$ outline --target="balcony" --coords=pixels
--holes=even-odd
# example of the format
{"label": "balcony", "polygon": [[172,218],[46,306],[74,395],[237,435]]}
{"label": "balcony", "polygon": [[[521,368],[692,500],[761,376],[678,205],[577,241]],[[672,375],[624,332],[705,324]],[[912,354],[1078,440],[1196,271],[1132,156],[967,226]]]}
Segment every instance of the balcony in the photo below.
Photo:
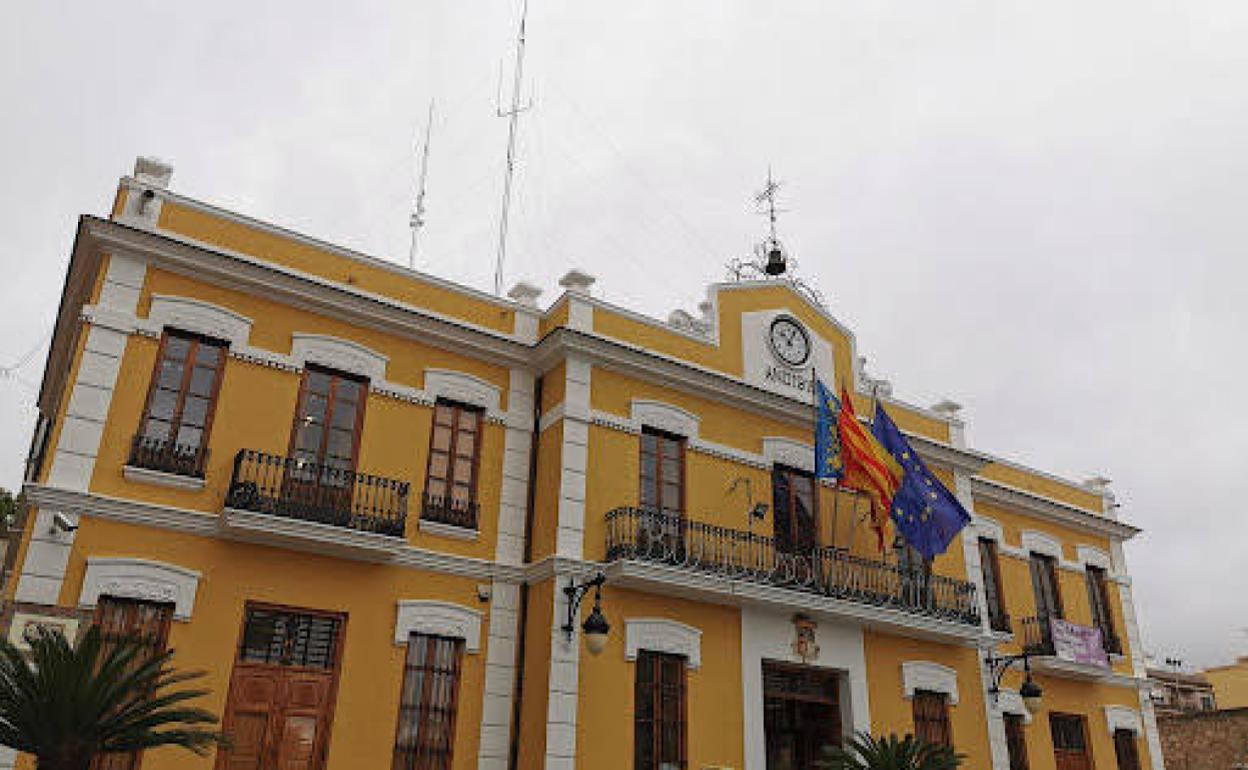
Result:
{"label": "balcony", "polygon": [[702,593],[719,591],[741,601],[756,600],[785,607],[812,609],[887,628],[928,631],[930,636],[968,640],[980,634],[975,584],[849,554],[846,550],[823,546],[791,554],[778,546],[774,538],[633,508],[618,508],[606,514],[607,561],[620,565],[616,572],[634,576],[632,582],[686,586]]}
{"label": "balcony", "polygon": [[[427,491],[422,494],[421,523],[422,529],[428,523],[467,532],[476,532],[478,525],[479,505],[474,501],[430,493]],[[432,531],[438,531],[436,526]]]}
{"label": "balcony", "polygon": [[404,546],[409,483],[251,450],[240,450],[236,456],[222,516],[222,527],[241,539],[371,560],[390,559]]}
{"label": "balcony", "polygon": [[178,482],[172,479],[165,481],[167,485],[201,489],[209,451],[205,447],[184,445],[165,439],[158,439],[136,434],[132,441],[126,464],[126,476],[137,477],[145,480],[154,475],[163,474],[173,477],[182,477],[186,481]]}
{"label": "balcony", "polygon": [[1112,680],[1118,677],[1113,673],[1108,655],[1112,649],[1119,649],[1116,636],[1111,633],[1107,644],[1103,629],[1079,625],[1051,615],[1041,615],[1021,619],[1023,651],[1035,656],[1033,665],[1039,670],[1078,679]]}

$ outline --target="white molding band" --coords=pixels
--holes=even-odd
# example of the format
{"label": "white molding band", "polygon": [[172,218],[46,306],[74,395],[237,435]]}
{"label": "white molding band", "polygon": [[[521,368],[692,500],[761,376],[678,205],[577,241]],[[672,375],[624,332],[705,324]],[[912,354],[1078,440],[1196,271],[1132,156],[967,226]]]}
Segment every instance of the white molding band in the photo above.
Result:
{"label": "white molding band", "polygon": [[1105,706],[1104,709],[1108,733],[1112,736],[1117,729],[1126,729],[1138,736],[1143,734],[1140,715],[1138,711],[1129,707],[1121,706]]}
{"label": "white molding band", "polygon": [[690,440],[698,439],[700,419],[697,415],[674,405],[647,399],[632,399],[630,420],[634,425],[657,429],[682,436]]}
{"label": "white molding band", "polygon": [[1022,549],[1025,555],[1032,553],[1036,553],[1051,556],[1059,562],[1063,561],[1062,548],[1061,543],[1055,538],[1045,533],[1033,530],[1023,530],[1020,537]]}
{"label": "white molding band", "polygon": [[448,602],[428,600],[399,600],[397,603],[394,640],[396,645],[406,645],[412,632],[463,639],[467,653],[478,653],[480,646],[482,612],[469,607]]}
{"label": "white molding band", "polygon": [[500,388],[474,375],[454,370],[427,368],[424,372],[424,392],[433,401],[439,397],[484,408],[488,411],[497,412],[501,404]]}
{"label": "white molding band", "polygon": [[902,663],[902,677],[903,697],[908,700],[913,699],[916,690],[923,690],[947,694],[950,705],[956,705],[959,701],[957,675],[956,670],[938,663],[927,661],[907,661]]}
{"label": "white molding band", "polygon": [[1004,534],[1004,529],[1001,523],[992,518],[976,513],[973,517],[972,525],[975,530],[976,536],[996,541],[999,549],[1006,546]]}
{"label": "white molding band", "polygon": [[174,604],[174,619],[186,621],[191,619],[201,573],[173,564],[144,559],[124,557],[89,557],[78,604],[82,609],[95,607],[101,595]]}
{"label": "white molding band", "polygon": [[1001,688],[996,696],[998,710],[1003,714],[1012,714],[1021,716],[1025,725],[1030,725],[1032,721],[1032,715],[1026,707],[1021,695],[1016,690]]}
{"label": "white molding band", "polygon": [[814,448],[809,444],[785,437],[775,437],[769,436],[762,439],[763,450],[761,455],[770,463],[783,465],[813,473],[815,458]]}
{"label": "white molding band", "polygon": [[372,382],[385,382],[388,357],[354,341],[326,335],[296,332],[292,336],[291,358],[298,367],[305,367],[307,363],[319,364],[366,377]]}
{"label": "white molding band", "polygon": [[625,618],[625,660],[636,661],[639,650],[644,650],[679,655],[685,657],[687,667],[693,671],[701,667],[701,630],[692,626],[672,620],[646,617],[648,618]]}
{"label": "white molding band", "polygon": [[223,307],[194,298],[170,295],[153,294],[146,324],[139,324],[157,335],[167,326],[198,333],[228,341],[232,347],[244,347],[248,345],[253,321],[249,318]]}
{"label": "white molding band", "polygon": [[1077,562],[1086,569],[1089,565],[1101,568],[1111,575],[1114,572],[1110,555],[1102,549],[1093,546],[1082,544],[1076,545]]}

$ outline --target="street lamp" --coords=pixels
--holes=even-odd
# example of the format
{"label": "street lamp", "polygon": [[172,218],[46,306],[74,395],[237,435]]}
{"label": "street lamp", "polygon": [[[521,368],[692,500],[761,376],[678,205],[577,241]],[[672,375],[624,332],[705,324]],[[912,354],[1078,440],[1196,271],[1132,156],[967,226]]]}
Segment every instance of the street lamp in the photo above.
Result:
{"label": "street lamp", "polygon": [[1029,713],[1034,715],[1041,710],[1043,690],[1032,678],[1029,664],[1030,654],[1025,652],[1017,655],[997,656],[989,655],[984,659],[992,675],[992,684],[988,691],[996,701],[1000,692],[1000,685],[1005,672],[1015,663],[1022,662],[1025,673],[1025,679],[1018,691],[1025,707]]}
{"label": "street lamp", "polygon": [[585,638],[586,646],[591,655],[600,655],[606,647],[610,626],[601,608],[601,587],[605,582],[605,576],[601,573],[585,583],[577,584],[574,579],[563,590],[567,598],[568,613],[566,623],[561,627],[570,642],[575,635],[575,621],[578,617],[581,601],[592,587],[595,591],[594,604],[590,614],[581,626]]}

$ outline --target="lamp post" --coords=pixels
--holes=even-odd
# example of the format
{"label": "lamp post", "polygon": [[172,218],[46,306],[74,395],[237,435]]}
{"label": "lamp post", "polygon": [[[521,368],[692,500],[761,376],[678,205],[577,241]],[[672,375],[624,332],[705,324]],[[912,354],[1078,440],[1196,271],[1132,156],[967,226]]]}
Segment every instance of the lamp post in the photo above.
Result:
{"label": "lamp post", "polygon": [[1025,678],[1018,692],[1028,712],[1034,715],[1039,712],[1042,704],[1043,689],[1034,681],[1031,675],[1029,660],[1031,655],[1025,652],[1017,655],[995,656],[989,655],[985,658],[985,662],[988,666],[992,675],[992,683],[988,691],[992,695],[995,703],[999,695],[1001,682],[1005,672],[1015,663],[1022,662],[1025,673]]}
{"label": "lamp post", "polygon": [[563,590],[567,598],[567,606],[568,612],[566,621],[562,628],[568,641],[572,640],[575,634],[575,622],[579,615],[579,610],[582,600],[592,587],[595,592],[594,603],[591,613],[581,625],[587,648],[591,655],[599,655],[605,649],[610,626],[601,608],[601,587],[605,582],[605,575],[600,573],[590,580],[579,584],[573,578]]}

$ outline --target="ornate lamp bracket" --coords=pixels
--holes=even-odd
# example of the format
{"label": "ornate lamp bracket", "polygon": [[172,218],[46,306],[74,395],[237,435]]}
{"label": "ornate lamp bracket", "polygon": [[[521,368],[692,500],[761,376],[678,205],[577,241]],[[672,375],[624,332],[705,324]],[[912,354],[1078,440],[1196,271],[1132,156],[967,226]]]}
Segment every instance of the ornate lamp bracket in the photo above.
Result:
{"label": "ornate lamp bracket", "polygon": [[576,626],[576,620],[579,616],[579,609],[582,601],[591,588],[595,590],[595,608],[600,612],[601,587],[606,581],[605,575],[600,573],[591,579],[583,583],[577,584],[574,579],[570,580],[569,585],[562,589],[567,597],[567,618],[562,630],[569,641],[574,637]]}

